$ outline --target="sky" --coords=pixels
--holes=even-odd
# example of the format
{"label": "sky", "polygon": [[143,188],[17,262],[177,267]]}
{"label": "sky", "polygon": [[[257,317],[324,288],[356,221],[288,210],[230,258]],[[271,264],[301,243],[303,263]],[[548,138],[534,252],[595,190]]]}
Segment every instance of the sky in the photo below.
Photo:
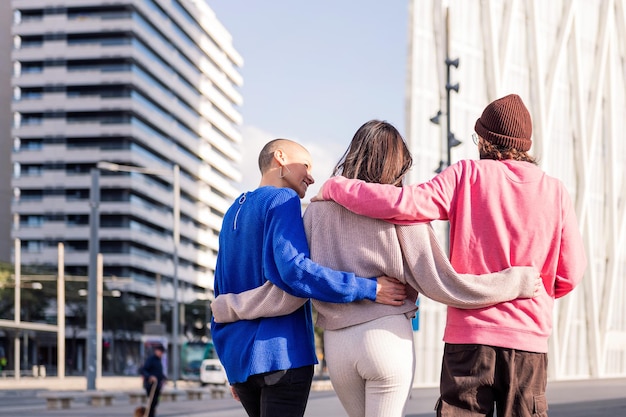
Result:
{"label": "sky", "polygon": [[280,137],[292,139],[304,145],[312,155],[315,184],[310,187],[304,201],[309,201],[317,192],[347,147],[357,129],[368,120],[379,119],[389,121],[404,135],[404,112],[408,39],[408,0],[327,0],[305,1],[283,0],[206,0],[218,19],[232,35],[234,47],[243,58],[245,64],[239,69],[244,81],[239,90],[243,97],[243,104],[239,109],[244,120],[240,128],[243,138],[240,192],[256,188],[260,180],[257,162],[258,153],[267,141]]}

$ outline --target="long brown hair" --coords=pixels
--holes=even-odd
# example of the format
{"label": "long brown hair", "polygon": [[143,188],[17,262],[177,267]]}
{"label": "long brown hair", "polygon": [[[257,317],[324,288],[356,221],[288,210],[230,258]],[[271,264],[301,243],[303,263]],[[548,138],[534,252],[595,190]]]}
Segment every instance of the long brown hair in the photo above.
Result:
{"label": "long brown hair", "polygon": [[348,148],[335,167],[333,175],[341,175],[348,178],[363,180],[367,182],[387,184],[401,186],[404,177],[412,165],[412,157],[408,148],[402,137],[396,128],[386,121],[370,120],[361,126],[356,132]]}

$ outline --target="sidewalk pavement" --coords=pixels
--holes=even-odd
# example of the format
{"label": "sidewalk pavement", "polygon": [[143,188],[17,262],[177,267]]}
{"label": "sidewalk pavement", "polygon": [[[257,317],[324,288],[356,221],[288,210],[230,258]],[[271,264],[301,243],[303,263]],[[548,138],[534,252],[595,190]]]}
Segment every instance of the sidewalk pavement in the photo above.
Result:
{"label": "sidewalk pavement", "polygon": [[[66,391],[82,391],[87,389],[87,379],[83,376],[68,376],[62,379],[55,377],[45,377],[41,378],[23,377],[19,379],[15,379],[11,377],[4,378],[0,378],[0,390],[43,390]],[[129,390],[142,388],[141,376],[126,376],[122,377],[114,376],[106,376],[96,380],[96,388],[99,390]]]}
{"label": "sidewalk pavement", "polygon": [[[85,376],[69,376],[61,379],[56,377],[32,378],[34,377],[23,377],[17,380],[9,377],[5,378],[0,378],[0,391],[5,390],[39,390],[62,391],[85,391],[87,388],[87,381]],[[142,376],[105,376],[96,380],[96,389],[104,391],[127,391],[131,390],[142,389]],[[332,390],[332,386],[327,378],[320,380],[315,380],[312,387],[312,391],[325,390]],[[177,388],[199,387],[198,381],[187,381],[179,380],[177,383]],[[171,380],[167,386],[173,387]]]}
{"label": "sidewalk pavement", "polygon": [[[112,395],[110,405],[89,405],[85,377],[72,376],[61,379],[55,377],[35,378],[30,377],[17,380],[9,378],[0,378],[0,417],[78,417],[130,417],[141,403],[128,394],[143,392],[141,377],[137,376],[123,377],[109,376],[96,380],[97,392],[105,392]],[[239,402],[234,400],[227,389],[223,398],[214,396],[211,388],[207,387],[201,388],[199,382],[177,381],[176,391],[170,381],[166,386],[164,392],[179,392],[179,397],[161,399],[158,416],[165,417],[244,417],[245,413]],[[333,406],[337,410],[342,410],[328,379],[314,382],[312,396],[323,396],[334,400]],[[46,397],[50,395],[62,396],[67,394],[71,399],[69,408],[62,408],[58,403],[53,410],[46,405]],[[186,390],[191,388],[196,394],[200,390],[203,394],[201,400],[188,398]],[[339,415],[335,410],[323,417]]]}
{"label": "sidewalk pavement", "polygon": [[[77,399],[70,409],[52,410],[47,409],[44,399],[39,396],[40,391],[84,390],[86,385],[85,377],[70,377],[63,380],[52,378],[39,379],[27,378],[17,381],[0,379],[0,417],[118,417],[130,417],[137,404],[129,403],[129,397],[122,395],[123,391],[137,390],[140,383],[139,377],[106,377],[99,381],[98,389],[117,392],[112,406],[103,407],[89,406],[83,398]],[[550,410],[550,417],[605,417],[626,416],[626,378],[589,379],[561,381],[549,381],[547,393]],[[159,417],[244,417],[245,413],[240,404],[229,395],[216,399],[205,396],[205,401],[192,400],[164,401],[159,407]],[[305,417],[337,417],[346,415],[328,381],[316,381],[315,391],[311,393]],[[438,387],[415,387],[407,404],[405,417],[434,417],[433,408],[438,396]],[[182,389],[199,384],[180,381],[177,388]]]}

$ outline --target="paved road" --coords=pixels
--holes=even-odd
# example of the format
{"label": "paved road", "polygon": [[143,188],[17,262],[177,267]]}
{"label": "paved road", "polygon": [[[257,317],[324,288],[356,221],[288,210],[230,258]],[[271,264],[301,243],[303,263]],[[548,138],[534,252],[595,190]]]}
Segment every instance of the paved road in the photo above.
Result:
{"label": "paved road", "polygon": [[[555,382],[549,383],[548,395],[551,417],[616,417],[626,416],[626,379],[607,379],[605,380],[594,380]],[[135,406],[130,404],[128,398],[120,393],[115,399],[112,406],[104,407],[94,407],[86,404],[84,399],[75,401],[69,410],[47,410],[44,399],[36,396],[45,390],[39,389],[14,389],[3,387],[0,391],[0,416],[25,417],[132,417]],[[246,417],[239,403],[230,398],[220,399],[212,399],[208,397],[202,400],[179,400],[175,402],[165,402],[160,405],[158,417]],[[333,391],[314,391],[311,395],[305,417],[344,417],[345,413]],[[433,409],[437,396],[437,390],[433,388],[414,389],[407,407],[406,417],[434,417]]]}

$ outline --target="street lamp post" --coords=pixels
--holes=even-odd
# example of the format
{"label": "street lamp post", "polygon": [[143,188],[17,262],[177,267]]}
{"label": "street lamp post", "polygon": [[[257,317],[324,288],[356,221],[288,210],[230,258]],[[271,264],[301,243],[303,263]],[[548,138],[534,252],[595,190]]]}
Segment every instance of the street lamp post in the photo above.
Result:
{"label": "street lamp post", "polygon": [[[174,302],[172,317],[172,366],[173,376],[172,378],[175,389],[179,375],[178,335],[179,337],[179,310],[178,295],[179,279],[178,275],[180,235],[180,169],[178,164],[174,164],[172,170],[154,169],[123,165],[102,161],[97,164],[97,170],[104,170],[116,172],[135,172],[147,175],[173,176],[173,284],[173,304]],[[96,255],[91,254],[94,258],[98,255],[96,251]],[[94,289],[96,287],[94,274]],[[94,380],[95,378],[95,366],[94,368]],[[91,273],[90,275],[90,284],[91,282]],[[95,186],[99,186],[96,182]],[[97,241],[97,233],[95,238]],[[91,286],[89,290],[91,293]]]}
{"label": "street lamp post", "polygon": [[[96,344],[96,358],[95,362],[96,366],[96,380],[102,377],[102,349],[103,327],[103,296],[117,297],[121,297],[121,292],[118,290],[107,291],[105,292],[103,288],[103,257],[101,253],[97,254],[96,283],[97,292],[96,311]],[[78,292],[79,296],[86,297],[90,294],[90,290],[80,289]]]}
{"label": "street lamp post", "polygon": [[98,236],[99,226],[99,208],[100,198],[99,179],[100,173],[98,168],[91,168],[91,175],[90,200],[90,226],[89,251],[87,309],[87,344],[86,348],[87,374],[87,390],[96,390],[97,365],[97,291],[97,256],[99,252],[99,240]]}
{"label": "street lamp post", "polygon": [[179,288],[178,275],[178,265],[179,261],[178,252],[180,240],[180,178],[180,174],[179,165],[175,164],[173,169],[174,183],[174,192],[173,215],[174,219],[173,230],[173,238],[174,242],[173,255],[173,275],[174,291],[173,295],[174,301],[174,310],[172,316],[172,334],[173,332],[172,348],[173,380],[174,388],[176,388],[177,382],[179,375],[179,360],[178,347],[179,323],[178,286]]}
{"label": "street lamp post", "polygon": [[[451,130],[451,91],[459,92],[459,83],[451,84],[451,67],[459,68],[459,58],[452,59],[449,55],[450,49],[449,22],[449,9],[445,8],[445,52],[446,80],[445,85],[446,95],[445,106],[446,128],[445,137],[446,159],[440,161],[439,167],[434,172],[439,173],[451,165],[451,148],[458,146],[463,142],[458,140]],[[440,125],[440,118],[443,114],[441,110],[429,120],[436,125]]]}
{"label": "street lamp post", "polygon": [[[457,139],[451,128],[451,91],[459,92],[459,82],[452,84],[451,79],[451,67],[458,68],[459,64],[459,58],[454,59],[450,58],[450,19],[449,8],[445,6],[444,17],[445,55],[446,74],[445,87],[446,94],[445,103],[446,131],[444,137],[444,144],[446,152],[445,159],[441,159],[438,167],[434,172],[438,174],[451,165],[452,161],[452,157],[451,152],[452,148],[459,146],[462,142]],[[430,120],[433,124],[440,125],[440,118],[443,114],[441,108]],[[446,230],[446,248],[449,252],[450,240],[450,225],[447,221]]]}

